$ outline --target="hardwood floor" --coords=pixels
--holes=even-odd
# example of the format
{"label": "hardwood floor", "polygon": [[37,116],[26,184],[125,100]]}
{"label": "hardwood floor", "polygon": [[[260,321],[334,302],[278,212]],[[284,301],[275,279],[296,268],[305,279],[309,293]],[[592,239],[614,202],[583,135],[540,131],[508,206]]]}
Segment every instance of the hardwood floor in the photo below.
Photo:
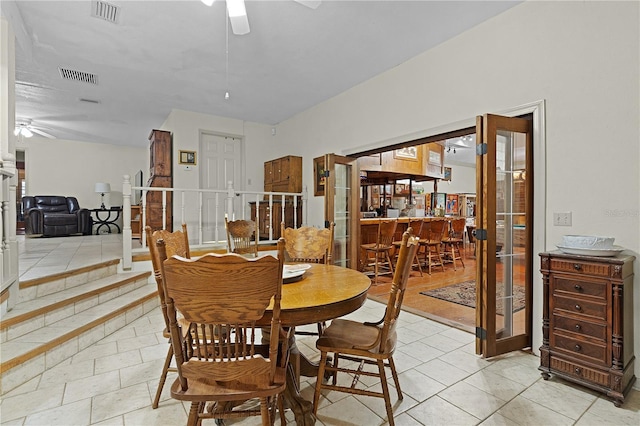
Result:
{"label": "hardwood floor", "polygon": [[[433,268],[430,276],[423,266],[423,277],[415,266],[409,279],[403,302],[403,309],[473,333],[475,329],[475,309],[420,294],[423,291],[439,288],[466,281],[475,279],[476,271],[476,262],[469,248],[464,259],[464,269],[458,262],[456,271],[451,263],[446,263],[444,272],[439,268]],[[390,274],[379,276],[377,285],[372,285],[369,291],[369,298],[385,303],[389,292],[392,278]]]}

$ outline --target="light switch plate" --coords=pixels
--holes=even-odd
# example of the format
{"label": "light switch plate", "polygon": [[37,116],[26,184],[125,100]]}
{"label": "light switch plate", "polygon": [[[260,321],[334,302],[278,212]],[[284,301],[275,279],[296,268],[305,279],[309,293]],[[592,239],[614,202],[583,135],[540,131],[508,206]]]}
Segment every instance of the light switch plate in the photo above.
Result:
{"label": "light switch plate", "polygon": [[554,212],[553,215],[553,222],[554,226],[571,226],[572,224],[572,213],[570,212]]}

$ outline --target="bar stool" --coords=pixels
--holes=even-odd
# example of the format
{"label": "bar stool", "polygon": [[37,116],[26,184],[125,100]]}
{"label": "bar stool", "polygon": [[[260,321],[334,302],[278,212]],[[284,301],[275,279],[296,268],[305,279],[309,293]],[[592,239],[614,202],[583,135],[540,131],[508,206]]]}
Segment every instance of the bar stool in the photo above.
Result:
{"label": "bar stool", "polygon": [[[424,221],[420,218],[416,218],[414,219],[410,219],[408,223],[408,228],[412,228],[412,235],[418,236],[420,239],[420,234]],[[421,276],[423,276],[422,268],[419,259],[418,254],[417,250],[414,257],[412,267],[417,265]],[[394,251],[395,253],[394,258],[397,258],[399,253],[402,241],[394,241],[393,244],[395,249]]]}
{"label": "bar stool", "polygon": [[448,230],[448,223],[446,220],[438,219],[433,220],[425,220],[422,234],[426,238],[420,240],[420,244],[425,247],[424,254],[424,260],[428,267],[428,274],[431,275],[432,267],[439,265],[444,273],[444,264],[440,250],[444,233]]}
{"label": "bar stool", "polygon": [[[390,253],[393,248],[393,242],[395,231],[397,224],[397,220],[379,220],[376,242],[365,244],[361,244],[361,248],[366,252],[366,266],[374,266],[374,284],[377,284],[377,280],[380,266],[386,266],[392,275],[393,273],[393,265],[391,260]],[[368,262],[370,253],[374,255],[373,263]]]}
{"label": "bar stool", "polygon": [[451,227],[448,236],[443,237],[442,241],[445,246],[445,249],[450,257],[454,267],[454,270],[457,270],[456,265],[456,260],[459,260],[464,269],[463,255],[460,248],[464,243],[464,232],[466,224],[466,219],[462,218],[458,218],[450,221]]}

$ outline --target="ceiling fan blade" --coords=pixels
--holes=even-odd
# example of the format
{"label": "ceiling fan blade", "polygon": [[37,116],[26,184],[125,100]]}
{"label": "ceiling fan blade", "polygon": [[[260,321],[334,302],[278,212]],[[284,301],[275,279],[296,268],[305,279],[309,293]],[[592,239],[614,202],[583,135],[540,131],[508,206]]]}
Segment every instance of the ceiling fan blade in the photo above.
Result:
{"label": "ceiling fan blade", "polygon": [[232,30],[235,35],[244,35],[250,32],[250,29],[247,15],[244,0],[227,0],[227,7],[229,18],[231,24]]}
{"label": "ceiling fan blade", "polygon": [[52,139],[56,139],[56,137],[48,133],[38,129],[31,127],[28,129],[32,131],[32,132],[47,138]]}
{"label": "ceiling fan blade", "polygon": [[293,0],[296,2],[312,9],[317,9],[321,3],[321,0]]}

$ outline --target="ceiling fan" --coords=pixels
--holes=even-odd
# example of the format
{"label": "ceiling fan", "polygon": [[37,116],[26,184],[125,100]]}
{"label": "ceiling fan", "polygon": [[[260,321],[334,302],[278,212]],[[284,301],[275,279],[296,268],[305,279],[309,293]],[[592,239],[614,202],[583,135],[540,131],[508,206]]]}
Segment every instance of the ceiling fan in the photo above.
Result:
{"label": "ceiling fan", "polygon": [[[249,33],[250,29],[244,0],[226,0],[227,9],[232,30],[235,35],[244,35]],[[321,0],[294,0],[294,1],[312,9],[316,9],[321,4]],[[216,1],[214,0],[201,0],[205,5],[210,6]]]}
{"label": "ceiling fan", "polygon": [[46,132],[38,127],[33,125],[31,120],[22,120],[17,123],[14,131],[14,135],[29,138],[36,134],[51,139],[56,139],[56,137]]}

